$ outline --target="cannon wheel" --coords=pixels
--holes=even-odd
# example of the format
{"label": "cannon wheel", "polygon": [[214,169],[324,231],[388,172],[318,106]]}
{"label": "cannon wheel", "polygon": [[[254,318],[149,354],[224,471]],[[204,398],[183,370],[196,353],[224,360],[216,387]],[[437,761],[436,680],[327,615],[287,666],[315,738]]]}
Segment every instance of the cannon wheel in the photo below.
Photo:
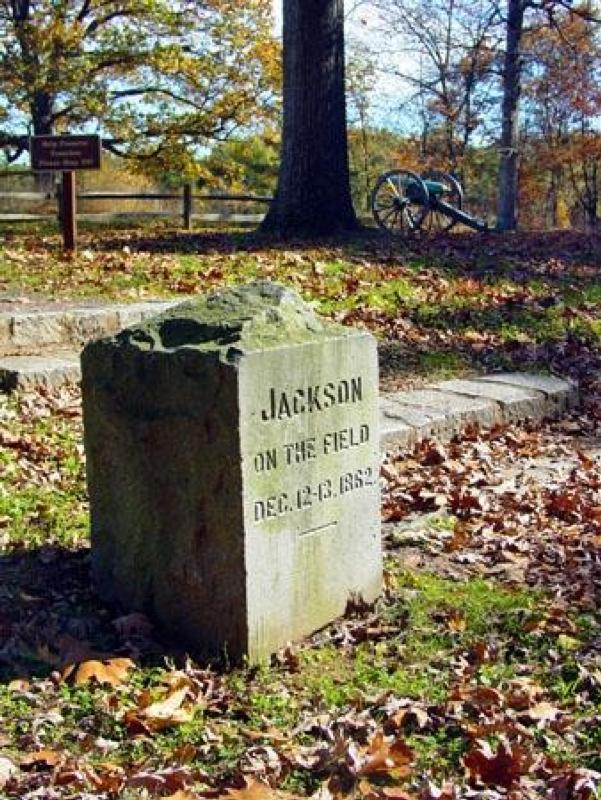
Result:
{"label": "cannon wheel", "polygon": [[[434,181],[443,184],[444,188],[444,194],[442,199],[448,204],[461,211],[463,199],[463,190],[458,180],[451,175],[439,170],[429,170],[421,174],[422,181]],[[441,233],[449,230],[456,224],[455,220],[451,219],[439,211],[434,207],[430,207],[427,217],[422,224],[422,229],[431,233]]]}
{"label": "cannon wheel", "polygon": [[398,169],[386,172],[379,177],[373,190],[371,202],[373,215],[379,227],[391,234],[406,234],[418,231],[422,223],[428,214],[429,195],[425,184],[419,175],[408,170]]}

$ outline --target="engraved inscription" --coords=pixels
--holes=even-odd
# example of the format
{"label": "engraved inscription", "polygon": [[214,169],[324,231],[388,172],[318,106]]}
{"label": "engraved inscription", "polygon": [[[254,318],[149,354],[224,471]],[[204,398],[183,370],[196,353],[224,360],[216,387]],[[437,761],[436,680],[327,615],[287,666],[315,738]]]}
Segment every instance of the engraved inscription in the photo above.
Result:
{"label": "engraved inscription", "polygon": [[[336,503],[343,497],[373,489],[378,483],[378,469],[373,460],[373,435],[371,424],[361,419],[362,405],[366,401],[364,379],[361,375],[351,375],[334,380],[310,384],[294,389],[268,387],[258,414],[263,423],[270,423],[269,434],[266,427],[261,448],[253,454],[251,464],[258,479],[255,496],[250,498],[252,517],[257,525],[282,518],[297,515],[299,519],[306,518],[305,527],[307,531],[332,529],[331,519],[338,514]],[[307,429],[303,435],[304,420],[295,424],[286,424],[291,418],[307,415]],[[331,408],[336,412],[320,420],[315,419],[315,414]],[[356,407],[338,411],[334,407],[352,404]],[[318,520],[323,512],[327,520]]]}
{"label": "engraved inscription", "polygon": [[354,470],[345,472],[332,479],[325,479],[312,485],[308,484],[303,485],[291,492],[284,492],[259,499],[254,501],[254,522],[261,522],[265,520],[277,518],[293,512],[307,510],[317,505],[345,494],[374,486],[377,481],[377,477],[371,465]]}
{"label": "engraved inscription", "polygon": [[342,379],[336,382],[332,381],[323,385],[317,384],[299,388],[291,392],[270,388],[267,406],[262,409],[260,418],[264,421],[280,420],[307,413],[311,413],[327,409],[335,405],[341,405],[361,402],[363,398],[362,378],[357,376],[349,379]]}
{"label": "engraved inscription", "polygon": [[284,443],[279,450],[274,448],[256,454],[254,458],[255,471],[259,473],[275,469],[282,464],[286,466],[297,465],[316,459],[320,455],[336,454],[342,451],[359,447],[370,442],[370,430],[367,424],[357,426],[324,433],[319,437],[313,436],[291,443]]}

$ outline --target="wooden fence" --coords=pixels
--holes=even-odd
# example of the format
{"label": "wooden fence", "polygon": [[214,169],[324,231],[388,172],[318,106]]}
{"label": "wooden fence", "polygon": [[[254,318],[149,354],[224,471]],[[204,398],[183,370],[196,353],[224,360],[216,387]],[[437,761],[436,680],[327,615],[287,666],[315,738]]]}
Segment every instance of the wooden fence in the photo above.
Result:
{"label": "wooden fence", "polygon": [[[114,221],[125,216],[129,218],[156,218],[181,217],[184,229],[191,229],[194,220],[206,223],[214,223],[227,222],[239,224],[257,224],[263,217],[264,213],[244,214],[226,209],[217,213],[213,212],[197,213],[195,209],[195,201],[225,203],[250,203],[269,204],[273,197],[256,195],[219,193],[209,194],[195,194],[191,185],[187,183],[179,193],[169,192],[146,193],[142,192],[82,192],[77,195],[77,200],[88,201],[166,201],[179,201],[179,211],[175,212],[166,210],[156,211],[132,211],[77,214],[78,219],[93,221]],[[33,202],[42,202],[51,200],[56,203],[56,215],[48,213],[7,213],[0,211],[0,223],[5,222],[17,223],[57,219],[61,220],[60,193],[0,191],[0,208],[3,200]],[[15,177],[33,174],[25,171],[0,171],[0,177]]]}

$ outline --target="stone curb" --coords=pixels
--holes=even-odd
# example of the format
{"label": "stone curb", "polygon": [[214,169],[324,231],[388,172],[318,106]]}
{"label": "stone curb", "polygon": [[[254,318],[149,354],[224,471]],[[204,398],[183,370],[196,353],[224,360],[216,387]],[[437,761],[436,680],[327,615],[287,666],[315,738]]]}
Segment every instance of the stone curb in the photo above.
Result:
{"label": "stone curb", "polygon": [[124,328],[140,322],[146,318],[161,312],[183,301],[162,301],[158,300],[119,304],[67,304],[57,310],[46,310],[24,309],[0,313],[0,352],[17,354],[32,350],[39,351],[45,348],[79,348],[92,339],[112,335]]}
{"label": "stone curb", "polygon": [[64,353],[64,354],[25,356],[14,356],[0,357],[0,391],[29,390],[41,387],[52,389],[66,384],[79,382],[81,375],[79,353]]}
{"label": "stone curb", "polygon": [[[466,425],[475,424],[484,427],[529,419],[535,421],[560,414],[578,403],[578,389],[574,383],[552,376],[524,373],[499,373],[472,379],[447,381],[419,390],[381,395],[381,446],[383,450],[405,449],[428,437],[447,440],[458,434]],[[54,308],[21,308],[0,313],[0,355],[0,381],[0,390],[31,389],[40,386],[54,388],[80,379],[79,350],[88,341],[115,333],[182,302],[185,298],[174,300],[150,300],[134,303],[65,302]],[[37,355],[24,355],[33,350]]]}
{"label": "stone curb", "polygon": [[410,448],[423,439],[432,437],[441,440],[450,440],[469,424],[476,424],[486,429],[498,424],[529,420],[534,421],[555,417],[579,404],[578,386],[570,381],[551,376],[525,373],[500,373],[467,380],[449,380],[421,390],[381,395],[381,448],[385,451]]}

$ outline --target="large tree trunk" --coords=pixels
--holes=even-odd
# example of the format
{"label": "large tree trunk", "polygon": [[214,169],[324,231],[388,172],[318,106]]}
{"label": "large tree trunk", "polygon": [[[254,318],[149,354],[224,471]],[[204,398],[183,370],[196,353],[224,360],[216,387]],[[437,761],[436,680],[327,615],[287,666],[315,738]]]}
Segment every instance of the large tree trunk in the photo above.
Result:
{"label": "large tree trunk", "polygon": [[[52,135],[53,129],[54,96],[48,92],[42,91],[36,91],[31,99],[30,108],[33,131],[34,135]],[[53,193],[55,178],[54,173],[50,172],[37,172],[34,177],[35,190],[40,192]]]}
{"label": "large tree trunk", "polygon": [[282,151],[277,192],[262,226],[263,231],[285,235],[325,235],[356,229],[358,225],[351,199],[349,180],[344,73],[343,0],[284,0],[283,14],[284,82],[283,95],[284,101]]}
{"label": "large tree trunk", "polygon": [[522,58],[521,51],[524,17],[524,0],[509,0],[503,76],[502,127],[500,148],[499,192],[497,229],[502,231],[513,230],[517,227],[518,185],[519,102],[521,91]]}

